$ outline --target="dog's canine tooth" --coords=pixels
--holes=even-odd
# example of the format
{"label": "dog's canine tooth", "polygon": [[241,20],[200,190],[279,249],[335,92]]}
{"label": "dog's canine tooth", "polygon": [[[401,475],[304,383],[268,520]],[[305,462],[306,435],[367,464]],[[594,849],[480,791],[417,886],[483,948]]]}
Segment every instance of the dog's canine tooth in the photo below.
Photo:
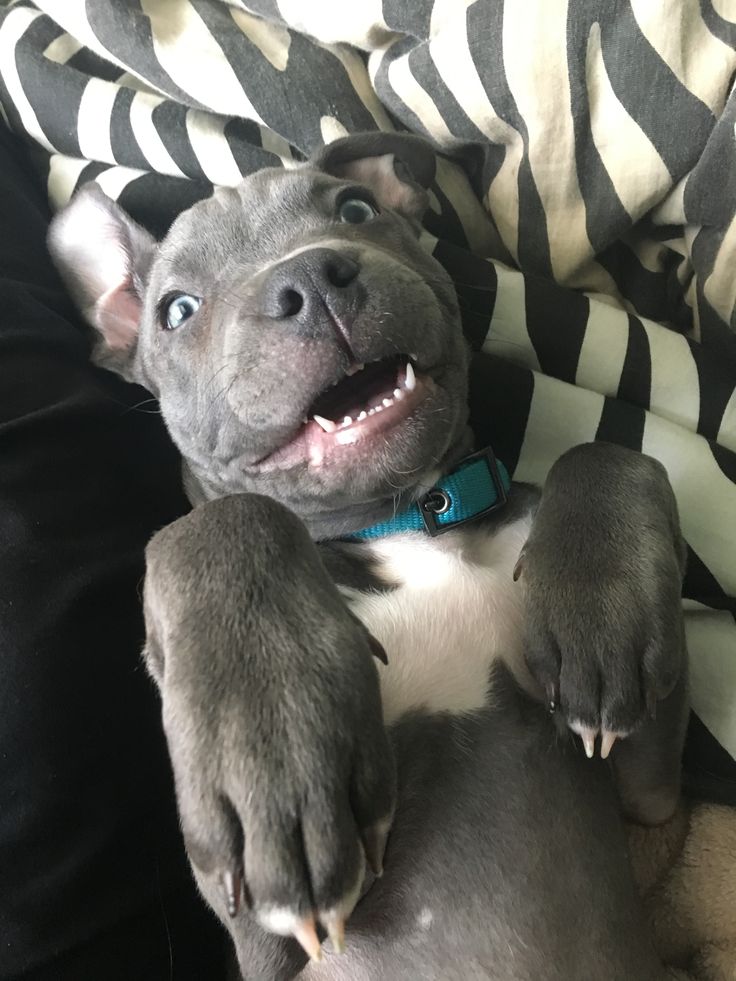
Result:
{"label": "dog's canine tooth", "polygon": [[404,386],[408,391],[413,391],[416,386],[416,376],[411,362],[407,362]]}
{"label": "dog's canine tooth", "polygon": [[315,414],[313,417],[314,421],[327,433],[334,433],[338,427],[333,421]]}

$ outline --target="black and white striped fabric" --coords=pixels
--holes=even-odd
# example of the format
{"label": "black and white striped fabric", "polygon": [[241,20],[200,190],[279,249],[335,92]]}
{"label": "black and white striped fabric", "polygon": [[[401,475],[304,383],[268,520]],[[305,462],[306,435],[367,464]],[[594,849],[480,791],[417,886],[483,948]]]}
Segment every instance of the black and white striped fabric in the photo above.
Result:
{"label": "black and white striped fabric", "polygon": [[457,0],[248,0],[15,0],[0,15],[0,97],[8,124],[32,143],[54,207],[62,206],[81,183],[94,179],[142,223],[162,234],[179,209],[265,165],[294,166],[325,142],[354,131],[406,129],[426,135],[443,150],[432,195],[425,242],[456,280],[466,330],[475,350],[472,412],[479,441],[492,443],[516,479],[541,482],[559,453],[582,441],[606,439],[640,449],[665,463],[677,495],[691,556],[684,591],[692,671],[694,765],[713,793],[736,756],[736,99],[736,7],[733,0]]}

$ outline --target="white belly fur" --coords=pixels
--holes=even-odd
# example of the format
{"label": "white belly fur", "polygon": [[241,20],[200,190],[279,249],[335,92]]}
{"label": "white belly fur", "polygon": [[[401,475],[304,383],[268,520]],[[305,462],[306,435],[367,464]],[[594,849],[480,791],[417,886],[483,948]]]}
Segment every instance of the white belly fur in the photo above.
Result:
{"label": "white belly fur", "polygon": [[385,722],[390,725],[412,710],[461,714],[473,712],[489,702],[489,673],[494,660],[502,659],[527,689],[534,690],[524,664],[521,641],[524,590],[521,582],[513,583],[512,571],[530,531],[531,516],[525,516],[490,535],[473,531],[449,532],[435,540],[421,533],[402,534],[370,544],[378,564],[377,575],[396,589],[386,592],[343,591],[353,611],[383,645],[388,655],[388,666],[379,665]]}

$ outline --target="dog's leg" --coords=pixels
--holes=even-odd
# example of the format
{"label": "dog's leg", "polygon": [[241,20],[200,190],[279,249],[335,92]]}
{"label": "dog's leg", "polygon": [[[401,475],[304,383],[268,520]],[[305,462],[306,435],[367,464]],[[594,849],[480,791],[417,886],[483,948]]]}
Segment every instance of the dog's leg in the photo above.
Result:
{"label": "dog's leg", "polygon": [[516,572],[526,591],[526,656],[531,671],[557,715],[582,739],[587,755],[610,756],[627,815],[649,824],[664,821],[673,813],[679,791],[679,770],[687,712],[686,652],[680,595],[685,559],[675,500],[664,469],[653,459],[613,445],[586,444],[566,453],[551,470]]}
{"label": "dog's leg", "polygon": [[680,796],[681,782],[681,761],[689,708],[687,693],[687,673],[685,669],[672,692],[657,704],[655,718],[648,717],[626,738],[618,741],[611,755],[617,786],[625,815],[631,820],[648,825],[661,824],[672,816]]}
{"label": "dog's leg", "polygon": [[[300,520],[275,501],[254,495],[239,495],[203,505],[157,534],[148,548],[144,601],[147,631],[146,661],[159,688],[185,843],[200,889],[231,933],[246,980],[285,981],[301,969],[308,955],[320,958],[319,927],[330,936],[334,949],[341,947],[344,924],[358,898],[366,863],[379,870],[394,806],[395,776],[392,756],[384,726],[375,657],[383,652],[345,605]],[[263,928],[281,937],[268,938]]]}

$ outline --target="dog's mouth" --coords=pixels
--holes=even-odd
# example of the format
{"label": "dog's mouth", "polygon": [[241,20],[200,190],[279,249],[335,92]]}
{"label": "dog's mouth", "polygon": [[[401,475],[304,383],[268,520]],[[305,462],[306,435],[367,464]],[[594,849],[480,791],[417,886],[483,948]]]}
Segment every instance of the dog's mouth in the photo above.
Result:
{"label": "dog's mouth", "polygon": [[385,411],[396,409],[416,391],[417,379],[411,359],[405,356],[398,356],[353,367],[342,380],[325,390],[314,401],[307,412],[307,420],[314,420],[325,433],[331,434],[365,424],[373,417]]}
{"label": "dog's mouth", "polygon": [[415,370],[415,359],[409,355],[397,355],[369,363],[353,366],[341,380],[322,391],[312,402],[299,429],[284,445],[258,463],[261,468],[281,468],[305,459],[311,466],[320,466],[332,450],[365,441],[398,426],[410,416],[434,384],[430,377]]}

